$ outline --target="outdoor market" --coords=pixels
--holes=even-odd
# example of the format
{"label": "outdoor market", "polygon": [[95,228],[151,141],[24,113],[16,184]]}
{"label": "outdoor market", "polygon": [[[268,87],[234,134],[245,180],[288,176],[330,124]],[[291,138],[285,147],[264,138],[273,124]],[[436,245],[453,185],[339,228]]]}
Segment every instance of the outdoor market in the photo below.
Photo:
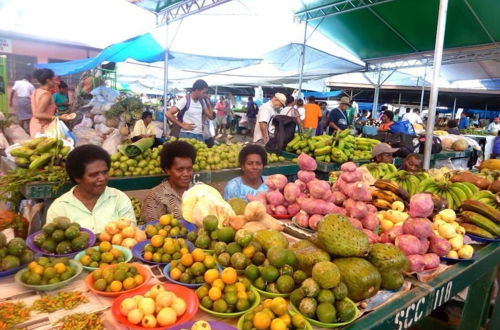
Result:
{"label": "outdoor market", "polygon": [[[0,16],[11,18],[0,23],[0,329],[77,329],[274,330],[297,329],[497,329],[499,325],[500,193],[500,2],[496,0],[266,0],[120,0],[79,2],[56,0],[58,13],[79,10],[81,18],[64,17],[68,31],[33,30],[41,1],[7,1],[0,3]],[[106,26],[88,26],[85,35],[79,20],[100,6],[110,16]]]}

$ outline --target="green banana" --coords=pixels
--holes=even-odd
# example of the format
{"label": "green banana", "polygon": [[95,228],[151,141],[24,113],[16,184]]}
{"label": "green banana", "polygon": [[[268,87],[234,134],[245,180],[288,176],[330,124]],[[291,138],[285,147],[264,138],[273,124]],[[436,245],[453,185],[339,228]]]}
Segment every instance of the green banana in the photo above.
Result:
{"label": "green banana", "polygon": [[495,238],[491,233],[486,230],[485,230],[482,228],[470,223],[465,223],[463,222],[459,224],[467,231],[465,232],[478,236],[493,239]]}
{"label": "green banana", "polygon": [[420,182],[418,187],[418,191],[423,192],[428,191],[429,187],[434,185],[435,187],[435,183],[434,179],[430,178],[428,178]]}
{"label": "green banana", "polygon": [[461,213],[461,217],[466,220],[465,221],[473,224],[486,230],[492,234],[496,236],[500,236],[500,227],[491,220],[478,213],[471,211],[464,211],[462,212]]}

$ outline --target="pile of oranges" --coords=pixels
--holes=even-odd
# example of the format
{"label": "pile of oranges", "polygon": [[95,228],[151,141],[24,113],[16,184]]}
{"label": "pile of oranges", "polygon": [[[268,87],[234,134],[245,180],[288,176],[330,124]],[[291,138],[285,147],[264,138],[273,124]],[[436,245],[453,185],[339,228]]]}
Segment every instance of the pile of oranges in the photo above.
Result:
{"label": "pile of oranges", "polygon": [[184,253],[179,260],[173,260],[170,264],[169,276],[174,280],[188,284],[203,283],[205,280],[204,276],[206,272],[213,271],[218,274],[215,256],[205,253],[202,249],[196,248],[190,253]]}
{"label": "pile of oranges", "polygon": [[108,292],[119,292],[133,289],[144,283],[145,279],[144,276],[139,273],[137,268],[133,265],[125,263],[120,263],[118,264],[97,269],[91,273],[94,281],[93,285],[96,290]]}
{"label": "pile of oranges", "polygon": [[184,254],[189,253],[187,242],[184,238],[175,238],[165,237],[161,235],[154,235],[151,239],[149,243],[145,245],[143,253],[143,257],[145,260],[157,263],[168,263],[173,260],[179,260]]}
{"label": "pile of oranges", "polygon": [[270,330],[305,329],[307,322],[303,315],[296,313],[290,314],[287,301],[282,297],[277,297],[273,299],[266,299],[256,308],[244,316],[244,322],[242,328],[244,330],[256,329],[263,330],[269,329]]}

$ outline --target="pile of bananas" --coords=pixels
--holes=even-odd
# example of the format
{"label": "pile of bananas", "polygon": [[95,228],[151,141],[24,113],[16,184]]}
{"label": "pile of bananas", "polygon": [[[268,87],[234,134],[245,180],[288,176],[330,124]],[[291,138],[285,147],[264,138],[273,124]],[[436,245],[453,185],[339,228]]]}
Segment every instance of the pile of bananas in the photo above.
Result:
{"label": "pile of bananas", "polygon": [[368,160],[372,158],[371,151],[376,144],[381,143],[378,140],[351,136],[349,128],[337,133],[335,136],[323,135],[311,137],[306,135],[297,135],[287,144],[286,151],[298,154],[303,152],[313,157],[318,161],[342,163],[349,161],[355,161]]}
{"label": "pile of bananas", "polygon": [[438,136],[444,136],[450,134],[447,131],[443,130],[434,130],[433,133],[433,135]]}
{"label": "pile of bananas", "polygon": [[419,190],[419,186],[422,181],[429,178],[429,175],[425,172],[411,173],[404,170],[400,170],[395,172],[384,175],[383,178],[389,180],[396,182],[400,186],[408,192],[410,197],[417,193],[422,191]]}
{"label": "pile of bananas", "polygon": [[500,193],[495,194],[488,190],[481,190],[477,192],[469,199],[472,200],[478,201],[480,202],[499,211],[500,211]]}
{"label": "pile of bananas", "polygon": [[390,174],[395,173],[398,171],[396,167],[392,164],[382,163],[368,163],[370,164],[366,164],[360,165],[367,168],[369,172],[375,180],[384,178],[385,176]]}
{"label": "pile of bananas", "polygon": [[38,137],[21,143],[21,146],[11,150],[9,154],[15,158],[15,162],[18,167],[34,170],[38,169],[50,164],[55,165],[60,164],[62,160],[66,157],[70,150],[70,147],[63,145],[63,140],[45,137]]}
{"label": "pile of bananas", "polygon": [[486,238],[494,239],[500,236],[500,211],[478,200],[465,200],[460,207],[461,211],[459,215],[462,220],[461,226],[465,228],[466,232],[478,236]]}
{"label": "pile of bananas", "polygon": [[500,180],[500,170],[494,170],[488,169],[484,168],[486,169],[482,169],[480,173],[478,175],[492,182],[498,180]]}
{"label": "pile of bananas", "polygon": [[432,178],[428,178],[421,181],[417,188],[416,192],[429,192],[437,195],[441,197],[447,201],[449,208],[455,210],[459,208],[465,200],[471,199],[474,194],[478,192],[478,188],[474,185],[468,182],[456,182],[452,183],[449,181],[444,179],[442,180],[435,180]]}
{"label": "pile of bananas", "polygon": [[409,199],[409,195],[407,191],[400,186],[396,182],[389,180],[384,179],[380,179],[375,181],[374,185],[376,189],[372,191],[372,204],[380,210],[394,210],[402,212],[404,211],[406,206]]}
{"label": "pile of bananas", "polygon": [[483,136],[492,135],[491,133],[484,130],[468,129],[464,129],[460,130],[461,134],[468,135],[478,135]]}

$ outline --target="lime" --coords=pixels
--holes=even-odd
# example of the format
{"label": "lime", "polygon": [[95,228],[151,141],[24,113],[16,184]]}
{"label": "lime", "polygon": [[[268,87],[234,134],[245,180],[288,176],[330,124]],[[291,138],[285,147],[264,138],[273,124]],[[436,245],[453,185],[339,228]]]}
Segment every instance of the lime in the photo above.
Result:
{"label": "lime", "polygon": [[215,312],[224,313],[226,312],[227,306],[227,302],[222,299],[217,299],[213,304],[213,309]]}
{"label": "lime", "polygon": [[206,308],[208,309],[212,309],[213,305],[213,304],[212,300],[208,297],[208,295],[204,297],[201,300],[201,305]]}
{"label": "lime", "polygon": [[318,318],[320,322],[327,323],[332,323],[336,321],[336,310],[334,306],[330,303],[324,302],[319,304],[316,310],[316,315]]}
{"label": "lime", "polygon": [[244,311],[250,308],[250,304],[248,300],[246,299],[238,299],[236,305],[236,309],[239,311]]}
{"label": "lime", "polygon": [[260,276],[258,268],[256,265],[250,264],[252,265],[247,266],[245,270],[245,276],[248,280],[253,281],[255,280]]}
{"label": "lime", "polygon": [[281,293],[289,293],[294,290],[295,286],[295,283],[291,275],[282,275],[277,279],[276,284],[276,286],[277,290]]}
{"label": "lime", "polygon": [[268,266],[264,266],[261,272],[262,278],[267,282],[272,282],[276,281],[279,276],[279,272],[278,271],[275,267],[271,265],[266,265]]}
{"label": "lime", "polygon": [[107,284],[106,280],[101,278],[94,282],[94,288],[99,291],[104,291],[106,289],[108,282]]}
{"label": "lime", "polygon": [[335,302],[335,296],[333,292],[327,289],[321,289],[319,293],[317,299],[319,303],[323,303],[324,302],[332,304]]}
{"label": "lime", "polygon": [[238,300],[238,298],[236,292],[226,292],[224,295],[224,299],[228,305],[235,305]]}
{"label": "lime", "polygon": [[261,277],[258,277],[253,283],[253,284],[257,289],[264,290],[266,286],[265,280]]}

